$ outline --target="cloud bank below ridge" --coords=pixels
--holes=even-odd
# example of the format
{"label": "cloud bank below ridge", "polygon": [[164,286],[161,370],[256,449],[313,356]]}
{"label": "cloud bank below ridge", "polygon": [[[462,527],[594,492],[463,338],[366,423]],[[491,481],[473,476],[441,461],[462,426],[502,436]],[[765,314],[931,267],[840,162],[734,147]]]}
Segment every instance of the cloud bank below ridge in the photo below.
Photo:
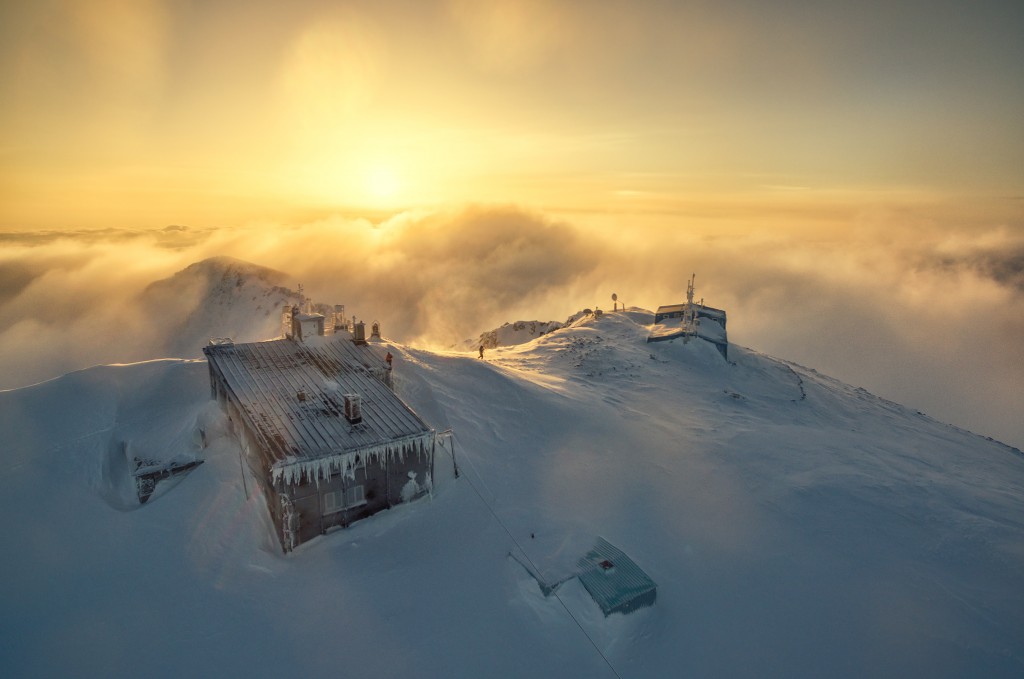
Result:
{"label": "cloud bank below ridge", "polygon": [[[729,312],[730,340],[820,370],[943,419],[1024,446],[1024,430],[1016,420],[1024,407],[1019,390],[1024,374],[1024,235],[1012,225],[946,225],[911,215],[883,212],[863,214],[828,229],[768,225],[755,229],[733,230],[712,219],[649,220],[587,215],[564,218],[510,206],[469,206],[458,209],[401,213],[379,223],[337,216],[293,225],[263,224],[208,230],[174,226],[157,231],[118,230],[5,234],[0,239],[0,342],[4,389],[20,386],[92,364],[148,359],[155,342],[153,316],[170,311],[139,306],[139,293],[149,284],[208,257],[227,255],[286,272],[317,301],[344,303],[350,314],[381,322],[386,336],[408,343],[444,348],[505,322],[522,319],[559,320],[584,307],[610,308],[612,292],[629,305],[651,309],[682,300],[687,278],[697,272],[698,295]],[[180,298],[174,311],[185,313],[196,300]]]}

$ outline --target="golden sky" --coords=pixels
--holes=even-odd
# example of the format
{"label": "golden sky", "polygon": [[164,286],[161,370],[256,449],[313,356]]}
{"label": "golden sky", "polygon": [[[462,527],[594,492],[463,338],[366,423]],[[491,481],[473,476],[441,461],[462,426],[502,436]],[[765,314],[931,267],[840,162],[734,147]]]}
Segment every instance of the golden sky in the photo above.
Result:
{"label": "golden sky", "polygon": [[1019,223],[1024,185],[1024,9],[1020,2],[859,2],[810,4],[795,2],[548,2],[541,0],[420,2],[39,0],[0,4],[0,230],[233,225],[255,220],[292,220],[336,213],[368,215],[467,202],[519,204],[546,211],[747,217],[769,210],[810,216],[862,203],[958,207]]}
{"label": "golden sky", "polygon": [[610,304],[610,294],[645,309],[680,301],[692,272],[710,304],[728,309],[730,341],[796,361],[956,423],[1024,445],[1024,344],[1024,5],[1021,1],[869,0],[817,3],[788,0],[647,1],[501,0],[492,1],[0,0],[0,388],[13,387],[96,363],[151,358],[152,342],[116,336],[128,308],[144,319],[154,312],[136,299],[148,284],[209,256],[230,255],[284,271],[319,301],[346,303],[354,313],[378,319],[397,340],[444,347],[510,320],[560,320],[584,307]]}

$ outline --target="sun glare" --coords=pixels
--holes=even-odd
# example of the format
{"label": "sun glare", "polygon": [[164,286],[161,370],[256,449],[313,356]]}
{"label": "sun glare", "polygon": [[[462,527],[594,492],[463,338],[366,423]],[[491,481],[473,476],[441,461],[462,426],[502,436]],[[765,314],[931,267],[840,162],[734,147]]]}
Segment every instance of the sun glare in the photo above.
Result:
{"label": "sun glare", "polygon": [[365,176],[365,186],[368,198],[374,203],[390,205],[398,200],[402,187],[402,183],[394,170],[388,166],[378,165],[369,168]]}

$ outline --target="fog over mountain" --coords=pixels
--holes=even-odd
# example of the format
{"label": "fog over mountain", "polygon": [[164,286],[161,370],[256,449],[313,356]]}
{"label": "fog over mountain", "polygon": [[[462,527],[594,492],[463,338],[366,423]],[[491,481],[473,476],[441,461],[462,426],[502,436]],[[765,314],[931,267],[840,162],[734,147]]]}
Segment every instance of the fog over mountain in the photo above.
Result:
{"label": "fog over mountain", "polygon": [[[627,304],[650,308],[682,301],[689,275],[697,273],[698,297],[729,312],[730,340],[820,369],[946,420],[1021,446],[1024,441],[1019,415],[1024,409],[1024,290],[1021,285],[1024,239],[1018,224],[948,223],[927,215],[879,210],[850,217],[841,239],[833,236],[837,217],[827,216],[831,230],[816,230],[805,218],[788,226],[778,215],[768,215],[762,228],[749,230],[706,215],[679,218],[672,229],[661,219],[592,214],[556,215],[507,206],[468,206],[460,209],[401,213],[380,222],[334,217],[299,223],[199,229],[176,225],[157,231],[39,232],[2,235],[0,242],[0,387],[15,387],[96,363],[162,357],[169,347],[180,356],[203,337],[176,332],[161,319],[202,307],[203,291],[189,286],[155,306],[145,288],[209,257],[231,256],[287,274],[268,285],[295,290],[300,282],[315,301],[345,304],[349,313],[382,323],[385,335],[415,345],[445,347],[517,319],[561,320],[582,307],[610,308],[612,292]],[[243,317],[270,311],[272,300],[233,299]],[[226,335],[240,330],[228,322]]]}
{"label": "fog over mountain", "polygon": [[147,311],[157,340],[152,352],[172,357],[198,357],[211,336],[230,337],[240,342],[263,340],[280,335],[282,310],[285,304],[299,304],[299,294],[285,286],[291,281],[287,274],[222,255],[197,262],[168,278],[157,281],[146,287],[138,299],[139,306]]}

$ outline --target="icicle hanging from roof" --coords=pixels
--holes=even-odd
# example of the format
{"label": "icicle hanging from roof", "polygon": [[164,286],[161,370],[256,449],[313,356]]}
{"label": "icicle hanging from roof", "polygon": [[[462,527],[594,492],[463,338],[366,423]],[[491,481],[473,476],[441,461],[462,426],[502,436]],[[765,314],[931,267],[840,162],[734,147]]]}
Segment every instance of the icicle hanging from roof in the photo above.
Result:
{"label": "icicle hanging from roof", "polygon": [[286,485],[296,485],[303,482],[318,482],[322,479],[329,480],[333,474],[353,475],[358,464],[386,462],[395,460],[404,461],[408,453],[414,452],[418,455],[431,454],[434,432],[430,431],[424,433],[393,440],[380,444],[324,456],[313,459],[302,459],[291,457],[274,464],[271,470],[274,483],[282,482]]}

